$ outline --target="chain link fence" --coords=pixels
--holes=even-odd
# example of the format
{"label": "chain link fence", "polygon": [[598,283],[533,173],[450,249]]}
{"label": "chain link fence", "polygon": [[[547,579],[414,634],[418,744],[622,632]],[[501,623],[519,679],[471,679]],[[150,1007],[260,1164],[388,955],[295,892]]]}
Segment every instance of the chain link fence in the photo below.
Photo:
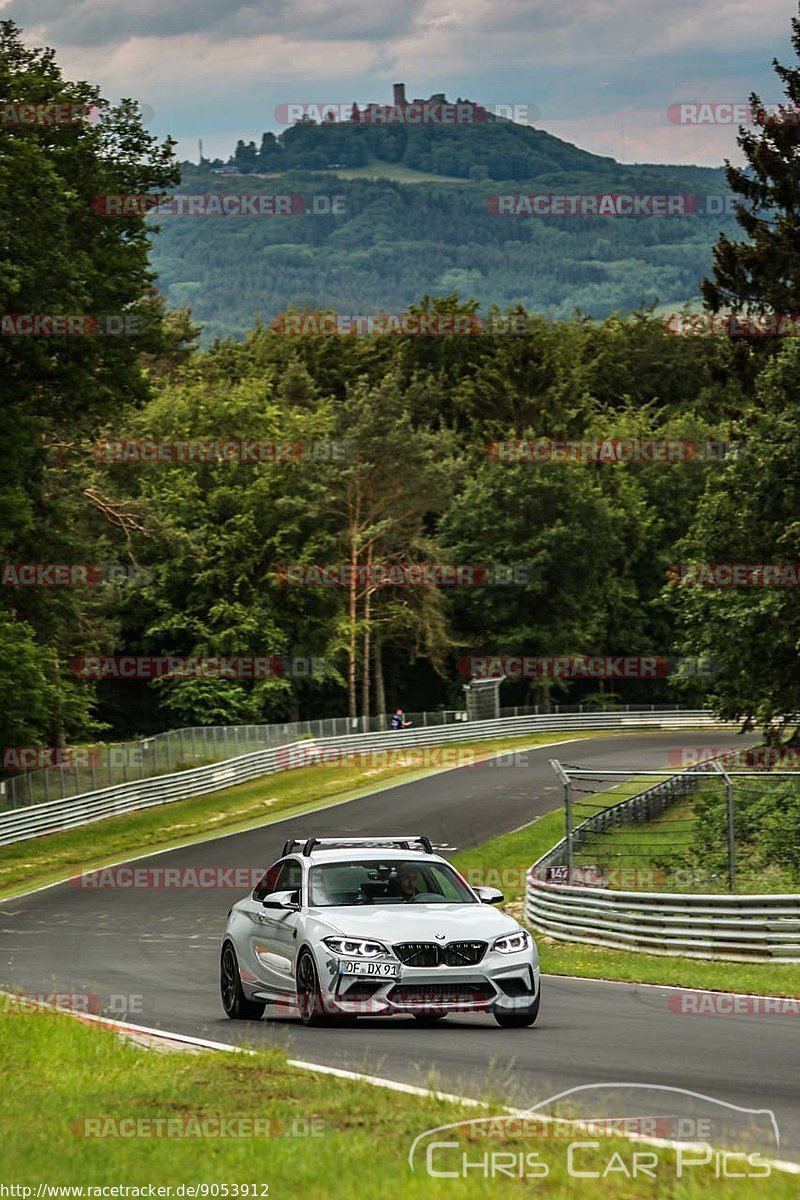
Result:
{"label": "chain link fence", "polygon": [[[199,726],[167,731],[127,743],[101,744],[81,748],[65,756],[65,761],[53,766],[31,770],[0,780],[0,811],[67,798],[115,785],[175,772],[290,743],[306,737],[338,737],[350,734],[381,732],[390,728],[390,713],[369,717],[341,717],[282,723],[220,726]],[[550,713],[554,715],[603,711],[681,711],[677,705],[610,706],[601,710],[595,705],[554,705],[546,710],[537,705],[500,708],[502,718]],[[464,710],[406,712],[405,718],[414,727],[433,727],[466,722],[469,714]]]}
{"label": "chain link fence", "polygon": [[543,864],[546,881],[630,891],[677,893],[727,892],[748,893],[785,893],[800,890],[800,770],[729,770],[724,756],[695,765],[684,772],[595,771],[553,761],[564,788],[565,838]]}
{"label": "chain link fence", "polygon": [[[329,737],[368,732],[378,732],[389,727],[390,717],[384,715],[370,718],[333,718],[259,725],[197,726],[168,731],[127,743],[103,744],[83,748],[67,756],[67,761],[55,766],[28,771],[5,780],[5,794],[0,796],[0,811],[74,796],[106,787],[175,772],[294,742],[305,737]],[[467,715],[452,711],[407,714],[406,719],[422,725],[454,723]]]}

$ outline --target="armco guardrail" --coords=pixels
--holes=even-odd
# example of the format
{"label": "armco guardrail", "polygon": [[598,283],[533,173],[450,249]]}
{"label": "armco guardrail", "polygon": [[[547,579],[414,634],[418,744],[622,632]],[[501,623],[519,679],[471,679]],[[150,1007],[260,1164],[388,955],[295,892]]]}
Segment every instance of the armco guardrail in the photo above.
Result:
{"label": "armco guardrail", "polygon": [[[79,796],[85,793],[223,761],[257,751],[288,744],[298,739],[340,737],[360,733],[384,732],[390,730],[390,713],[370,716],[320,718],[302,721],[264,724],[183,727],[151,735],[132,742],[82,747],[51,766],[26,770],[0,781],[0,811]],[[405,717],[416,728],[459,724],[469,720],[468,710],[409,711]],[[501,708],[497,715],[504,718],[540,714],[539,706]],[[566,705],[553,704],[551,714],[597,712],[594,707],[582,704]],[[679,711],[679,706],[641,705],[633,711]],[[631,706],[619,706],[615,711],[629,711]]]}
{"label": "armco guardrail", "polygon": [[536,715],[400,731],[357,734],[341,737],[317,738],[258,751],[197,768],[118,785],[61,800],[31,806],[0,814],[0,845],[82,825],[109,816],[184,799],[222,789],[282,770],[291,764],[293,747],[328,749],[380,749],[429,746],[451,742],[526,735],[530,733],[606,729],[720,727],[720,723],[707,709],[676,712],[612,712]]}
{"label": "armco guardrail", "polygon": [[[774,894],[759,895],[695,894],[632,892],[545,881],[546,868],[562,864],[567,845],[564,838],[530,868],[526,885],[525,916],[534,928],[554,939],[671,956],[748,961],[800,962],[800,895]],[[573,848],[579,846],[584,834],[629,820],[646,819],[660,812],[672,796],[683,794],[697,786],[701,777],[692,768],[590,818],[572,831]]]}
{"label": "armco guardrail", "polygon": [[[287,744],[300,738],[344,736],[389,730],[390,714],[368,717],[342,717],[264,724],[199,726],[179,728],[151,735],[132,742],[81,748],[65,762],[49,767],[26,770],[0,782],[0,810],[79,796],[87,792],[223,761],[257,751]],[[418,726],[457,724],[469,718],[465,710],[408,713],[406,719]],[[6,801],[1,798],[4,786]]]}

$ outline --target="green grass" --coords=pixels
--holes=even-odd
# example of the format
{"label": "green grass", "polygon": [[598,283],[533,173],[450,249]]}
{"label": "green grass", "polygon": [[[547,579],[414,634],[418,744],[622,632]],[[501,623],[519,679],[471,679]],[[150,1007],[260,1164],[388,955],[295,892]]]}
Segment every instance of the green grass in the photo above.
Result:
{"label": "green grass", "polygon": [[[0,848],[0,898],[64,879],[71,874],[131,858],[138,853],[150,852],[257,826],[370,793],[378,789],[432,773],[412,767],[345,765],[331,764],[292,769],[223,790],[153,808],[105,819],[76,829],[51,834]],[[520,750],[578,738],[608,736],[601,732],[577,731],[571,734],[551,733],[443,746],[442,751],[469,751],[489,754],[506,749]]]}
{"label": "green grass", "polygon": [[413,169],[401,163],[392,163],[372,158],[366,165],[359,167],[337,169],[330,174],[347,179],[383,179],[404,183],[440,183],[465,185],[468,181],[460,177],[441,175]]}
{"label": "green grass", "polygon": [[[583,944],[562,942],[537,933],[542,970],[549,974],[668,985],[745,993],[800,996],[800,964],[736,963],[650,955],[644,952],[628,952]],[[563,812],[555,812],[544,816],[519,831],[502,836],[455,857],[454,864],[473,881],[502,887],[514,916],[521,920],[526,870],[561,838],[564,832]]]}
{"label": "green grass", "polygon": [[[455,1121],[502,1113],[500,1106],[478,1111],[431,1097],[419,1097],[290,1068],[279,1049],[260,1050],[254,1055],[158,1052],[121,1042],[114,1033],[55,1013],[0,1016],[0,1056],[15,1086],[0,1090],[0,1135],[3,1147],[3,1183],[36,1185],[129,1186],[169,1186],[206,1184],[233,1185],[261,1185],[254,1195],[287,1200],[365,1200],[392,1195],[429,1200],[531,1195],[565,1198],[579,1195],[614,1200],[655,1195],[676,1200],[706,1200],[720,1187],[711,1163],[677,1179],[674,1152],[658,1148],[657,1180],[629,1181],[618,1167],[604,1180],[577,1180],[567,1175],[565,1139],[472,1140],[463,1143],[471,1162],[484,1152],[536,1153],[549,1170],[545,1179],[484,1179],[474,1170],[455,1180],[430,1178],[422,1160],[412,1174],[407,1157],[414,1138],[429,1129]],[[229,1136],[246,1125],[229,1126],[227,1137],[85,1137],[86,1129],[111,1130],[115,1120],[126,1119],[128,1132],[137,1133],[158,1118],[197,1123],[184,1128],[213,1132],[217,1121],[260,1122],[261,1137]],[[600,1148],[580,1150],[580,1168],[602,1172],[615,1152],[630,1165],[635,1147],[618,1139],[595,1139]],[[796,1195],[797,1178],[773,1172],[762,1194],[781,1200]],[[734,1200],[754,1194],[751,1181],[726,1179],[725,1194]],[[498,1029],[498,1049],[505,1035]]]}
{"label": "green grass", "polygon": [[[15,776],[13,782],[18,804],[36,804],[61,799],[60,785],[62,773],[65,785],[64,798],[145,778],[151,778],[221,762],[227,759],[270,748],[273,743],[244,735],[233,726],[234,736],[209,739],[207,729],[204,737],[193,738],[187,733],[178,737],[179,730],[167,735],[127,742],[91,742],[75,744],[76,761],[61,768],[41,768]],[[0,797],[0,811],[13,809],[10,790],[5,797]],[[96,755],[100,765],[82,765],[85,755]],[[139,741],[148,741],[148,750],[141,749]]]}

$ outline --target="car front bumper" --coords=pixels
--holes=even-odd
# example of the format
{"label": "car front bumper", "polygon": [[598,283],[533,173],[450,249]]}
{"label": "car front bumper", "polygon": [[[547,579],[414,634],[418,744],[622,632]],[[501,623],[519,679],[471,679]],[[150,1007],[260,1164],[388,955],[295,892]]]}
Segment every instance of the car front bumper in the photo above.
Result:
{"label": "car front bumper", "polygon": [[388,980],[339,973],[337,959],[327,960],[319,971],[325,1009],[339,1015],[389,1015],[439,1013],[510,1013],[531,1007],[539,990],[539,960],[528,951],[508,956],[491,955],[474,967],[439,966],[431,968],[414,968],[401,965],[398,977]]}

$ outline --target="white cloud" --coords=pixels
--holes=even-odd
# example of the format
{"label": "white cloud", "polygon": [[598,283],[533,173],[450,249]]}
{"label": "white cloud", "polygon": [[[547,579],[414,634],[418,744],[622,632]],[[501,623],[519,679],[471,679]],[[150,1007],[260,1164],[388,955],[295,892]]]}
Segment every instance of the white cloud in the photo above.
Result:
{"label": "white cloud", "polygon": [[23,25],[28,43],[54,45],[65,75],[96,81],[109,98],[134,95],[157,112],[151,128],[193,141],[198,136],[227,135],[229,147],[248,131],[276,127],[271,115],[277,104],[291,99],[317,103],[388,98],[393,81],[406,80],[411,96],[443,90],[489,103],[536,103],[542,114],[540,126],[587,149],[632,160],[719,163],[724,156],[736,157],[735,130],[729,127],[676,128],[664,118],[668,104],[684,100],[744,100],[754,87],[769,101],[781,95],[769,65],[774,55],[791,62],[789,20],[796,11],[795,0],[664,0],[658,7],[635,0],[493,0],[417,0],[394,6],[376,5],[373,0],[207,0],[139,0],[0,0],[0,11]]}

